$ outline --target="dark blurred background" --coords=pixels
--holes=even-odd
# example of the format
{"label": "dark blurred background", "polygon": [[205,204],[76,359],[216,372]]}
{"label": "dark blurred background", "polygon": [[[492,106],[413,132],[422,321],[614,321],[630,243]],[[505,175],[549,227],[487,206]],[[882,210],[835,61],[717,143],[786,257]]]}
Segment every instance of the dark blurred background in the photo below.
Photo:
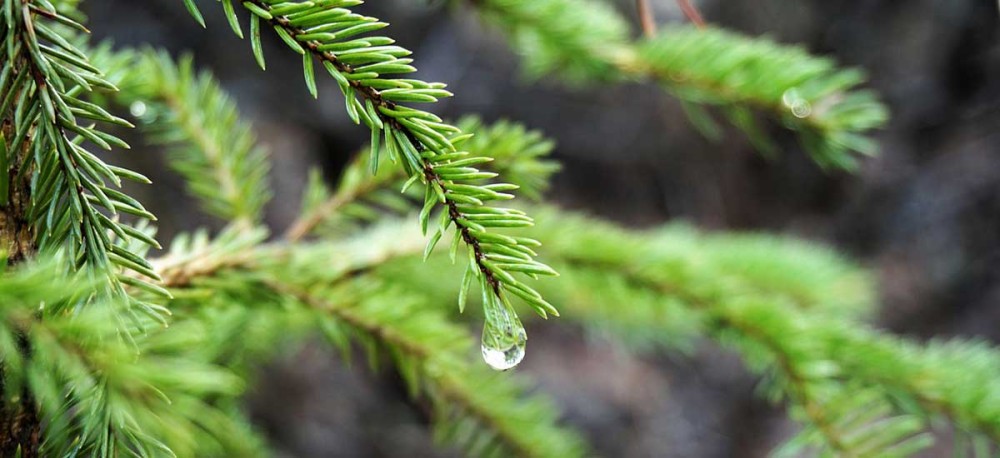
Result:
{"label": "dark blurred background", "polygon": [[[556,81],[530,82],[520,76],[518,60],[497,33],[464,8],[420,0],[373,0],[361,10],[394,24],[389,34],[416,53],[420,79],[447,82],[457,96],[438,105],[435,112],[449,118],[475,112],[487,120],[513,118],[558,140],[556,156],[564,165],[549,195],[554,202],[639,228],[682,218],[710,230],[736,229],[782,233],[830,244],[878,274],[883,305],[879,325],[920,339],[938,335],[973,335],[996,341],[1000,335],[1000,16],[996,0],[708,0],[697,2],[708,21],[754,35],[764,34],[866,69],[893,114],[890,126],[876,134],[882,154],[866,161],[856,175],[823,172],[810,162],[787,133],[772,128],[786,153],[774,161],[760,159],[740,134],[731,131],[720,144],[707,141],[693,130],[676,103],[652,85],[630,84],[596,91],[567,88]],[[793,430],[781,412],[754,396],[754,382],[734,356],[706,344],[691,358],[629,354],[611,343],[589,337],[567,325],[531,328],[532,348],[522,367],[559,401],[568,423],[584,431],[599,455],[690,457],[763,456]],[[148,43],[177,52],[194,51],[199,65],[215,72],[254,124],[273,157],[275,198],[268,209],[268,223],[280,230],[294,218],[308,166],[319,165],[330,180],[369,136],[347,118],[334,81],[320,82],[320,101],[311,100],[304,86],[298,58],[269,35],[264,47],[270,64],[264,74],[255,65],[247,43],[233,37],[214,0],[200,0],[210,26],[206,32],[187,16],[181,0],[92,0],[85,2],[95,36],[124,46]],[[373,374],[357,363],[351,370],[319,346],[310,347],[263,370],[249,403],[251,412],[283,456],[452,456],[434,448],[421,413],[406,403],[404,391],[392,373]],[[158,185],[139,197],[160,218],[163,240],[182,230],[216,223],[201,216],[183,191],[183,181],[165,171],[160,152],[138,146],[126,156],[113,158],[154,178]],[[651,0],[660,23],[684,20],[672,0]],[[631,0],[619,0],[620,11],[634,22],[635,14]]]}

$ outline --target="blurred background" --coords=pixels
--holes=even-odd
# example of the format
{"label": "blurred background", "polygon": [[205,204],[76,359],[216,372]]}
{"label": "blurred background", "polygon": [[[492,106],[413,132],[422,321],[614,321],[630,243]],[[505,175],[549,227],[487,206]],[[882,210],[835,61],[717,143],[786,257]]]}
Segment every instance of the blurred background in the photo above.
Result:
{"label": "blurred background", "polygon": [[[677,103],[653,85],[631,84],[593,90],[566,87],[557,81],[529,81],[521,76],[518,60],[498,34],[465,8],[441,0],[373,0],[358,10],[394,24],[389,35],[416,53],[420,79],[447,82],[457,96],[437,105],[435,112],[450,119],[475,112],[487,121],[508,118],[541,130],[559,143],[555,155],[564,165],[548,196],[554,202],[636,228],[682,219],[709,230],[769,231],[826,243],[878,274],[883,307],[878,325],[922,340],[937,335],[979,336],[995,342],[1000,336],[1000,16],[996,0],[707,0],[696,2],[709,22],[754,35],[764,34],[865,69],[893,113],[889,126],[874,135],[882,146],[880,156],[865,161],[857,174],[820,171],[782,129],[771,129],[785,153],[774,161],[760,158],[740,133],[730,131],[721,143],[708,142],[692,128]],[[599,455],[690,457],[763,456],[793,431],[782,412],[754,395],[755,381],[734,356],[706,343],[691,358],[656,354],[636,355],[566,324],[548,322],[531,328],[532,348],[521,368],[560,403],[567,422],[584,432]],[[367,131],[350,123],[334,80],[320,80],[320,101],[313,101],[302,82],[299,58],[268,34],[265,38],[268,72],[259,72],[247,45],[232,35],[214,0],[200,0],[210,28],[203,30],[189,17],[180,0],[97,0],[84,3],[95,36],[126,47],[150,44],[176,53],[193,52],[200,67],[213,70],[256,126],[273,159],[273,199],[266,216],[273,229],[283,230],[296,214],[308,167],[319,166],[330,181],[368,138]],[[262,369],[248,408],[283,456],[453,456],[434,447],[421,413],[406,402],[405,389],[392,372],[371,373],[361,363],[349,368],[318,344]],[[162,241],[183,230],[219,224],[203,216],[184,194],[183,181],[168,172],[158,151],[134,143],[131,153],[111,159],[152,177],[157,185],[134,193],[160,220]],[[684,21],[673,0],[651,0],[659,23]],[[617,1],[624,16],[637,19],[632,0]]]}

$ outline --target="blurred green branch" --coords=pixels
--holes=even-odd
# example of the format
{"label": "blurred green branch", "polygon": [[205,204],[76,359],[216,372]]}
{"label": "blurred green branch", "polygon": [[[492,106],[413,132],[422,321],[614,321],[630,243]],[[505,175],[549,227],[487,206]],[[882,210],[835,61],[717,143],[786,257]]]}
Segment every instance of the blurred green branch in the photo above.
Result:
{"label": "blurred green branch", "polygon": [[812,56],[799,47],[781,45],[767,39],[746,37],[714,27],[664,26],[655,37],[635,43],[629,38],[627,23],[606,3],[596,0],[477,0],[469,2],[490,22],[500,27],[524,59],[529,75],[537,78],[553,73],[561,75],[571,82],[606,83],[624,79],[655,82],[681,100],[695,126],[711,137],[718,137],[719,127],[702,105],[717,106],[734,125],[745,132],[756,147],[765,153],[773,155],[778,150],[754,119],[753,110],[764,113],[797,133],[803,146],[818,164],[825,167],[850,169],[857,166],[852,151],[868,155],[875,153],[875,144],[864,134],[883,125],[888,117],[887,110],[871,92],[855,88],[864,80],[862,72],[853,69],[841,70],[829,59]]}
{"label": "blurred green branch", "polygon": [[[758,235],[705,234],[680,224],[649,231],[629,231],[588,217],[540,206],[526,208],[543,218],[536,223],[523,208],[491,207],[517,189],[530,198],[539,198],[556,166],[546,158],[553,145],[537,133],[507,122],[484,126],[469,117],[452,126],[429,112],[404,106],[452,96],[441,84],[400,77],[415,72],[409,51],[376,32],[388,24],[351,12],[360,0],[219,0],[230,26],[264,66],[261,29],[272,29],[291,51],[301,56],[306,89],[318,94],[314,65],[320,63],[344,94],[347,114],[371,132],[370,152],[352,162],[333,191],[315,173],[303,200],[303,215],[284,239],[269,241],[261,212],[269,197],[267,157],[232,101],[208,73],[197,73],[190,59],[175,61],[162,52],[85,48],[74,1],[2,0],[0,38],[6,58],[0,69],[0,188],[2,197],[28,196],[29,237],[10,245],[15,265],[0,273],[0,345],[3,367],[3,425],[25,420],[29,437],[2,428],[0,447],[11,455],[98,456],[260,456],[268,451],[240,408],[240,396],[257,365],[320,333],[347,358],[360,346],[374,365],[388,359],[419,405],[428,405],[438,438],[473,456],[583,456],[586,446],[576,434],[560,427],[556,408],[516,379],[473,362],[474,340],[436,304],[481,302],[486,319],[481,351],[493,367],[510,368],[521,359],[526,336],[509,299],[517,295],[544,317],[557,311],[541,294],[557,300],[574,322],[636,345],[686,350],[705,337],[735,350],[764,381],[769,399],[783,403],[804,429],[777,452],[861,456],[909,455],[928,446],[932,421],[946,418],[989,450],[1000,437],[1000,353],[988,344],[955,340],[922,344],[886,335],[863,323],[876,303],[869,275],[834,254],[805,243]],[[670,28],[646,42],[633,42],[623,21],[602,3],[561,0],[478,0],[473,3],[509,33],[537,75],[557,72],[577,81],[649,80],[677,95],[706,132],[716,128],[701,105],[715,105],[766,150],[752,111],[762,112],[794,129],[821,166],[851,167],[854,153],[872,151],[865,133],[885,122],[885,110],[870,93],[856,89],[862,77],[802,50],[714,29]],[[118,189],[122,178],[148,182],[142,175],[106,164],[85,147],[127,146],[89,122],[132,126],[103,108],[110,100],[128,106],[143,127],[139,132],[170,151],[169,161],[207,211],[230,223],[214,237],[204,230],[180,235],[159,258],[146,253],[157,245],[146,209]],[[463,243],[468,257],[461,286],[441,279],[453,271]],[[564,273],[560,281],[528,286],[523,280],[556,273],[536,258],[546,259]],[[391,217],[417,213],[421,231]],[[205,24],[194,0],[183,0],[195,19]],[[439,223],[427,244],[423,238],[436,211]],[[249,34],[245,35],[237,12],[249,13]],[[507,227],[544,241],[501,234]],[[3,217],[25,209],[1,204]],[[447,232],[452,237],[449,249],[436,249]],[[136,224],[123,222],[120,212],[141,218]]]}

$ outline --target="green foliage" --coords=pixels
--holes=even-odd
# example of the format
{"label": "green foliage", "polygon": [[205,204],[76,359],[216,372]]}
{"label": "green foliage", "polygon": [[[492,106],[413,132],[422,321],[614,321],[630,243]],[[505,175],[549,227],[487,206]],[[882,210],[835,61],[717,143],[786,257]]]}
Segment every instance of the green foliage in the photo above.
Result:
{"label": "green foliage", "polygon": [[[406,186],[407,175],[402,169],[386,169],[389,161],[384,155],[376,158],[382,162],[379,166],[371,166],[372,155],[358,153],[341,175],[336,191],[330,191],[317,171],[312,172],[303,200],[302,213],[298,223],[287,231],[286,238],[294,241],[313,233],[329,236],[349,234],[362,224],[375,222],[389,214],[404,214],[410,212],[414,202],[424,197],[416,190],[411,188],[398,192]],[[498,122],[485,127],[477,118],[469,116],[459,120],[457,124],[462,130],[475,134],[464,146],[470,159],[481,162],[485,170],[507,177],[512,184],[518,186],[521,194],[536,201],[547,188],[550,176],[559,169],[558,164],[546,158],[554,146],[553,142],[544,138],[540,132],[527,130],[522,126],[508,122]],[[375,175],[369,171],[373,168],[380,168],[384,172]]]}
{"label": "green foliage", "polygon": [[634,43],[628,40],[622,20],[606,3],[596,0],[479,0],[469,2],[507,34],[515,48],[524,55],[529,74],[537,77],[550,73],[559,73],[572,82],[601,81],[617,78],[656,82],[681,100],[693,123],[710,137],[718,136],[719,127],[702,105],[717,106],[733,125],[746,133],[751,142],[764,154],[774,155],[777,148],[754,118],[754,111],[762,112],[798,134],[804,148],[821,167],[851,169],[857,164],[852,152],[873,155],[877,146],[863,134],[882,125],[887,121],[887,110],[870,92],[855,89],[865,79],[859,70],[839,70],[831,60],[812,56],[800,48],[780,45],[764,38],[750,38],[710,27],[705,29],[681,26],[667,26],[653,39]]}
{"label": "green foliage", "polygon": [[702,30],[688,27],[668,29],[638,49],[637,70],[652,77],[678,97],[689,102],[724,106],[723,111],[733,124],[743,130],[765,151],[774,150],[754,122],[750,109],[761,109],[778,115],[782,124],[797,132],[804,147],[821,166],[835,168],[853,168],[856,164],[851,151],[872,155],[876,148],[873,141],[860,134],[884,124],[887,118],[886,110],[870,92],[854,90],[865,79],[859,70],[839,70],[829,59],[815,58],[800,48],[780,46],[766,39],[748,40],[736,34],[712,28]]}
{"label": "green foliage", "polygon": [[236,106],[207,73],[196,74],[191,57],[182,58],[176,65],[166,53],[146,52],[130,60],[129,64],[139,66],[129,74],[141,76],[128,82],[136,87],[122,93],[118,99],[123,105],[131,107],[148,139],[169,148],[170,165],[185,177],[190,190],[202,203],[207,212],[228,221],[241,221],[247,224],[260,222],[262,209],[269,199],[270,193],[266,181],[269,166],[266,153],[256,145],[256,139],[249,125],[239,120]]}
{"label": "green foliage", "polygon": [[[147,261],[135,251],[126,249],[129,241],[138,241],[148,246],[158,246],[157,242],[131,225],[121,221],[118,215],[131,215],[147,219],[155,219],[139,202],[119,190],[122,178],[148,182],[141,174],[107,164],[83,146],[89,143],[110,151],[111,147],[129,148],[122,140],[95,127],[94,122],[131,127],[129,122],[80,97],[89,91],[116,90],[88,60],[87,55],[71,43],[77,30],[87,30],[70,18],[59,13],[47,2],[4,0],[0,36],[5,54],[5,63],[0,74],[0,115],[5,126],[2,167],[13,172],[0,174],[2,201],[10,200],[11,177],[30,176],[30,204],[26,217],[32,226],[38,247],[45,253],[68,248],[73,268],[82,268],[107,278],[107,283],[96,288],[104,296],[124,297],[123,280],[156,292],[163,292],[127,270],[156,281],[157,276]],[[162,307],[144,301],[130,300],[127,308],[137,320],[136,312],[161,319],[164,314]]]}
{"label": "green foliage", "polygon": [[475,135],[463,145],[471,155],[491,159],[486,167],[502,176],[519,187],[519,194],[534,201],[540,200],[544,192],[548,189],[551,176],[560,169],[559,163],[547,158],[555,146],[553,141],[544,137],[541,132],[528,130],[520,124],[504,121],[500,121],[485,126],[477,117],[467,116],[457,121],[457,126],[464,131]]}
{"label": "green foliage", "polygon": [[[248,376],[255,362],[320,332],[349,359],[352,354],[352,341],[365,351],[371,364],[377,368],[386,358],[406,381],[413,396],[430,400],[438,441],[459,447],[478,456],[582,456],[582,444],[575,435],[554,426],[555,418],[549,401],[524,395],[525,385],[506,374],[497,374],[470,359],[473,347],[467,331],[415,296],[403,294],[372,278],[353,276],[357,269],[406,250],[421,251],[420,235],[413,227],[410,245],[396,245],[384,235],[396,235],[396,231],[385,226],[352,240],[298,246],[256,246],[261,239],[229,232],[213,242],[203,236],[177,241],[166,258],[165,278],[187,285],[173,305],[183,323],[193,320],[214,331],[208,353],[218,356],[210,359]],[[536,425],[525,431],[524,424]]]}
{"label": "green foliage", "polygon": [[[38,405],[47,426],[42,451],[47,456],[161,456],[170,451],[187,457],[195,447],[210,451],[232,436],[231,430],[240,427],[206,400],[237,396],[242,392],[243,382],[223,369],[195,358],[189,351],[199,345],[199,334],[172,334],[185,340],[184,345],[171,348],[154,345],[163,329],[154,323],[144,323],[140,329],[131,329],[138,340],[133,344],[120,339],[118,321],[112,318],[115,305],[96,303],[76,313],[65,312],[91,295],[98,283],[81,274],[68,277],[64,272],[65,258],[56,257],[45,263],[25,266],[0,276],[0,348],[4,357],[4,401],[9,406],[28,393]],[[235,450],[244,450],[243,444],[232,444]],[[54,281],[61,287],[51,288]]]}
{"label": "green foliage", "polygon": [[[768,398],[789,404],[789,415],[806,425],[800,434],[779,451],[786,456],[800,456],[806,449],[832,456],[908,456],[930,444],[930,428],[938,419],[949,419],[979,441],[995,442],[998,419],[990,401],[999,387],[997,349],[980,343],[955,340],[924,345],[883,335],[859,321],[870,313],[875,299],[867,275],[829,252],[805,243],[758,235],[703,235],[686,226],[674,226],[647,232],[624,231],[609,224],[551,209],[533,208],[541,223],[530,230],[531,235],[550,242],[538,250],[540,255],[564,274],[542,291],[563,305],[565,318],[600,333],[629,343],[636,349],[664,348],[688,351],[699,338],[710,338],[742,355],[751,369],[765,377]],[[419,249],[395,251],[400,258],[379,257],[363,268],[437,302],[456,294],[444,284],[437,290],[427,289],[427,271],[439,272],[447,268],[447,256],[431,257],[432,269],[422,269]],[[416,237],[407,231],[397,231],[395,241]]]}
{"label": "green foliage", "polygon": [[[310,93],[317,95],[314,61],[318,61],[337,82],[344,94],[347,112],[355,123],[364,123],[372,132],[371,164],[374,172],[383,148],[391,161],[399,163],[410,179],[408,185],[420,181],[424,186],[424,206],[420,213],[421,228],[427,233],[433,212],[439,208],[439,222],[428,244],[428,251],[440,241],[451,226],[454,243],[466,243],[469,263],[466,275],[476,280],[462,283],[470,287],[474,282],[489,298],[484,304],[488,321],[484,329],[484,339],[490,339],[489,331],[494,330],[507,336],[521,336],[518,345],[523,345],[524,331],[510,303],[510,295],[518,297],[542,316],[558,315],[557,310],[517,275],[532,277],[558,275],[551,268],[534,260],[530,247],[537,245],[538,241],[496,233],[496,229],[525,227],[532,224],[532,219],[516,209],[486,206],[488,202],[510,200],[517,185],[501,182],[482,184],[476,182],[496,177],[496,173],[480,171],[476,166],[484,162],[484,158],[473,158],[460,149],[469,136],[431,113],[402,105],[406,103],[430,103],[452,95],[443,84],[391,77],[415,72],[409,50],[394,45],[391,38],[369,34],[389,25],[373,18],[352,13],[348,8],[361,4],[361,0],[328,0],[316,2],[293,2],[278,0],[250,0],[241,3],[251,14],[252,48],[259,63],[264,62],[259,41],[261,22],[268,24],[292,51],[302,55],[305,81]],[[223,8],[231,24],[239,23],[231,6]]]}
{"label": "green foliage", "polygon": [[910,413],[926,416],[931,415],[951,418],[962,431],[971,434],[976,439],[995,443],[1000,441],[1000,417],[997,402],[1000,387],[998,374],[1000,363],[996,349],[991,345],[981,341],[947,340],[934,340],[926,345],[919,345],[907,340],[879,334],[869,329],[845,328],[826,332],[824,338],[825,350],[846,372],[859,381],[882,386]]}
{"label": "green foliage", "polygon": [[[546,207],[497,208],[487,205],[514,190],[538,200],[557,166],[546,157],[554,145],[539,134],[507,121],[488,125],[470,117],[450,125],[428,112],[403,106],[450,96],[442,84],[397,77],[414,72],[409,52],[376,33],[387,25],[351,11],[359,0],[219,0],[231,28],[244,38],[238,11],[248,11],[251,48],[263,68],[261,29],[271,29],[303,60],[306,88],[315,95],[317,62],[340,84],[351,119],[371,129],[372,147],[353,161],[333,188],[315,173],[304,197],[303,213],[282,240],[270,241],[260,213],[268,200],[266,153],[256,145],[253,129],[208,73],[196,71],[190,58],[173,59],[162,52],[85,47],[75,1],[2,0],[0,36],[4,54],[0,76],[1,191],[7,203],[16,192],[30,192],[29,216],[39,254],[0,273],[0,347],[4,409],[36,409],[45,456],[268,456],[267,446],[241,410],[241,394],[261,364],[320,336],[346,359],[362,349],[376,371],[387,366],[405,380],[413,398],[430,407],[437,440],[474,456],[581,456],[588,453],[582,439],[559,425],[557,409],[520,377],[492,371],[474,359],[475,346],[462,322],[453,320],[444,304],[481,303],[486,321],[482,352],[494,347],[517,360],[526,338],[509,296],[520,296],[543,317],[556,311],[541,295],[555,300],[574,324],[629,343],[637,351],[688,350],[705,338],[735,350],[764,381],[764,393],[804,426],[777,455],[907,456],[929,445],[933,424],[949,421],[982,452],[1000,440],[1000,352],[985,343],[953,340],[922,344],[886,335],[864,324],[875,303],[870,275],[828,251],[806,243],[762,235],[706,234],[681,224],[645,231],[628,231],[595,219]],[[756,136],[751,110],[766,112],[799,133],[819,164],[848,168],[852,151],[869,151],[863,133],[883,122],[884,111],[871,95],[854,89],[861,77],[793,48],[713,30],[670,29],[649,42],[631,43],[624,22],[602,4],[562,0],[480,0],[473,3],[509,32],[534,75],[559,72],[575,82],[653,79],[682,99],[708,130],[715,129],[700,104],[718,105],[736,124]],[[113,103],[127,107],[140,122],[139,135],[167,149],[170,166],[184,177],[206,211],[230,223],[214,236],[203,230],[180,235],[158,258],[146,254],[155,244],[148,211],[117,189],[121,178],[144,180],[142,175],[108,165],[83,146],[126,145],[89,123],[131,125],[103,107]],[[555,274],[539,257],[562,271],[561,279],[527,287],[522,278]],[[435,210],[440,218],[428,245],[423,239]],[[418,213],[421,229],[393,218]],[[183,0],[198,22],[205,23],[193,0]],[[135,224],[122,223],[118,212],[140,216]],[[444,235],[452,237],[449,249],[435,247]],[[496,232],[509,227],[521,228],[517,237]],[[170,301],[168,315],[155,301]]]}
{"label": "green foliage", "polygon": [[[687,316],[687,332],[709,336],[741,353],[752,368],[768,376],[772,398],[790,401],[792,416],[809,424],[793,445],[813,444],[836,455],[861,456],[908,455],[927,444],[928,437],[920,433],[936,415],[946,416],[970,431],[994,437],[997,417],[987,420],[993,410],[985,404],[973,406],[971,399],[987,399],[1000,385],[993,371],[1000,369],[995,358],[996,350],[960,341],[926,346],[882,335],[857,320],[869,313],[874,299],[867,276],[830,254],[809,245],[760,236],[700,236],[685,228],[632,235],[588,220],[536,211],[542,220],[560,223],[534,229],[552,232],[532,234],[542,239],[560,241],[539,254],[565,273],[559,286],[573,293],[574,313],[567,304],[567,318],[605,327],[611,332],[628,335],[634,331],[674,346],[676,337],[655,333],[656,319],[670,321]],[[598,268],[607,277],[618,277],[629,297],[658,292],[659,303],[646,302],[612,312],[605,296],[589,293],[594,289],[584,282],[576,283],[572,271]],[[630,247],[616,258],[597,248],[590,250],[569,247],[600,247],[602,243]],[[655,315],[653,311],[666,307],[675,313]],[[959,371],[970,375],[965,381],[953,377]]]}
{"label": "green foliage", "polygon": [[525,72],[534,79],[553,73],[558,73],[571,82],[577,84],[597,80],[610,80],[617,76],[616,60],[629,43],[629,27],[622,17],[606,2],[594,1],[558,0],[533,1],[519,0],[488,0],[469,2],[480,10],[488,21],[497,25],[508,35],[512,48],[524,57],[523,63]]}
{"label": "green foliage", "polygon": [[[441,313],[408,295],[400,294],[377,283],[354,281],[344,287],[307,288],[292,280],[290,274],[307,275],[316,269],[312,264],[306,270],[283,269],[282,284],[277,289],[309,307],[329,313],[338,319],[321,321],[330,340],[343,346],[346,332],[372,353],[381,346],[410,387],[411,394],[427,396],[434,407],[433,420],[438,441],[456,446],[475,456],[583,456],[583,444],[576,435],[556,427],[551,403],[539,398],[523,396],[525,385],[505,374],[499,374],[478,363],[470,362],[468,357],[474,347],[465,330],[448,321]],[[522,428],[526,424],[536,424],[533,428]]]}

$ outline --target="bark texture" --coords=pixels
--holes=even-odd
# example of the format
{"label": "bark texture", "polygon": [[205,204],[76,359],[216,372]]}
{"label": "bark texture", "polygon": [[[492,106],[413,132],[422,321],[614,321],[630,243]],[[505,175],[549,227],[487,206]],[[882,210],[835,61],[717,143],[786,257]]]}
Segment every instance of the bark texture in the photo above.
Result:
{"label": "bark texture", "polygon": [[[30,202],[30,171],[21,173],[28,150],[26,141],[25,147],[17,151],[8,158],[7,170],[0,173],[7,173],[9,178],[9,189],[8,200],[0,205],[0,248],[6,253],[8,265],[17,264],[31,257],[36,250],[34,232],[28,217]],[[0,457],[33,457],[39,455],[41,432],[41,424],[34,401],[26,389],[19,388],[20,393],[9,393],[5,377],[0,377],[0,440]],[[3,139],[13,138],[13,129],[8,120],[4,120],[2,125]],[[22,340],[22,352],[26,354],[30,352],[26,342]],[[5,368],[0,364],[0,376]],[[7,151],[13,151],[8,146]]]}

